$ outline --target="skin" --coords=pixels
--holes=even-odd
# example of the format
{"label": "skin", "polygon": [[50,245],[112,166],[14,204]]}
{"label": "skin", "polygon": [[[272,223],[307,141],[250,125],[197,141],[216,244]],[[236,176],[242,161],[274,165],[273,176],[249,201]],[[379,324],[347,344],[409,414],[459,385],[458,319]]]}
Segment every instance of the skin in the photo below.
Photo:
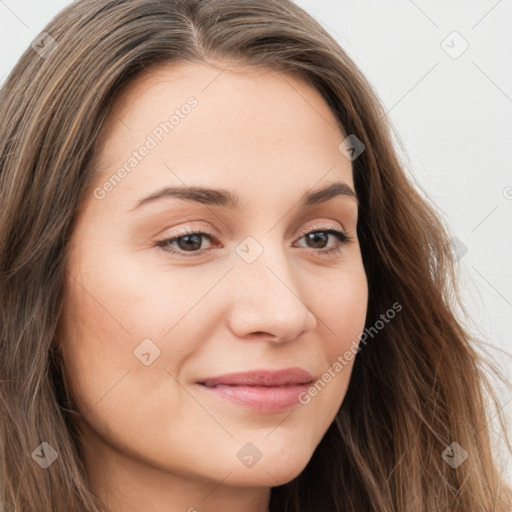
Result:
{"label": "skin", "polygon": [[[288,74],[225,65],[167,64],[146,71],[120,92],[99,140],[97,187],[103,185],[161,123],[193,95],[199,104],[102,200],[88,193],[72,233],[60,330],[66,382],[80,412],[85,459],[95,492],[116,512],[267,511],[271,487],[291,481],[304,469],[344,400],[353,365],[353,359],[307,405],[298,404],[280,413],[262,413],[210,395],[195,381],[237,371],[299,367],[309,370],[316,382],[363,331],[369,294],[357,236],[357,203],[343,194],[308,209],[298,204],[302,195],[339,181],[354,189],[351,162],[337,149],[346,135],[320,94],[303,80]],[[243,209],[237,210],[170,197],[133,209],[138,201],[163,187],[187,184],[227,189],[238,195]],[[183,230],[205,230],[213,236],[167,244],[182,254],[169,254],[156,242],[183,235]],[[146,367],[133,353],[145,338],[160,348],[160,356]],[[235,250],[250,235],[264,251],[250,264]],[[236,454],[249,441],[263,454],[251,468],[242,464]],[[323,231],[332,228],[347,232],[353,238],[344,245]],[[301,234],[301,229],[324,234],[316,243]],[[323,255],[318,251],[339,245],[341,251]]]}

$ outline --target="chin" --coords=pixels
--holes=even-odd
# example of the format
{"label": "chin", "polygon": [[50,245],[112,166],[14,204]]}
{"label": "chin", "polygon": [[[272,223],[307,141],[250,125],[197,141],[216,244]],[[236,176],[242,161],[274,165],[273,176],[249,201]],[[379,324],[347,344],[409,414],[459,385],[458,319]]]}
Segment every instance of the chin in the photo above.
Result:
{"label": "chin", "polygon": [[295,452],[291,458],[285,455],[281,457],[273,455],[267,458],[264,457],[253,466],[248,468],[243,467],[237,467],[230,476],[228,480],[230,485],[237,486],[273,487],[285,484],[296,478],[306,467],[311,457],[310,453],[299,453]]}

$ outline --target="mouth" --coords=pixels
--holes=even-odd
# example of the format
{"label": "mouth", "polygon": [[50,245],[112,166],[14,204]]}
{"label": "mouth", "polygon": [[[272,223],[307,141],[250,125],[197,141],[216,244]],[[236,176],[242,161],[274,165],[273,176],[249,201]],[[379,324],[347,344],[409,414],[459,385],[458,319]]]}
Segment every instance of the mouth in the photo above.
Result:
{"label": "mouth", "polygon": [[231,374],[205,379],[197,383],[201,389],[213,396],[240,406],[264,413],[276,413],[284,411],[299,404],[299,395],[307,390],[313,382],[313,378],[310,373],[298,368],[294,368],[276,371],[264,370]]}

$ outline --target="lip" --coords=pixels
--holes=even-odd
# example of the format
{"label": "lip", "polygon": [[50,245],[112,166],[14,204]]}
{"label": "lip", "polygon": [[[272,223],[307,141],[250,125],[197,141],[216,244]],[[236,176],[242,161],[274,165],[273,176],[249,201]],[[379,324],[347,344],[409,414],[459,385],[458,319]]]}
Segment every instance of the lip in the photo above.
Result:
{"label": "lip", "polygon": [[205,391],[217,397],[260,412],[271,413],[281,412],[299,404],[298,395],[307,390],[313,381],[312,375],[304,369],[296,367],[276,371],[270,370],[261,370],[233,373],[215,377],[207,378],[197,382]]}

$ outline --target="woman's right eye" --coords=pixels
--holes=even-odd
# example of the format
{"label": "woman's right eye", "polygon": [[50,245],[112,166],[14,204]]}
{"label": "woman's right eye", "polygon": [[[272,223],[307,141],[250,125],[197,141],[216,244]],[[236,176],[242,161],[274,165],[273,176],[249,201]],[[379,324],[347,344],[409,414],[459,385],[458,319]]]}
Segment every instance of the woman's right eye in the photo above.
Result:
{"label": "woman's right eye", "polygon": [[[205,237],[211,241],[213,237],[209,233],[202,231],[187,231],[174,237],[158,241],[156,245],[162,248],[163,250],[172,254],[182,254],[185,256],[193,256],[204,251],[200,250],[202,238]],[[170,243],[177,243],[179,250],[174,249],[170,247]]]}

